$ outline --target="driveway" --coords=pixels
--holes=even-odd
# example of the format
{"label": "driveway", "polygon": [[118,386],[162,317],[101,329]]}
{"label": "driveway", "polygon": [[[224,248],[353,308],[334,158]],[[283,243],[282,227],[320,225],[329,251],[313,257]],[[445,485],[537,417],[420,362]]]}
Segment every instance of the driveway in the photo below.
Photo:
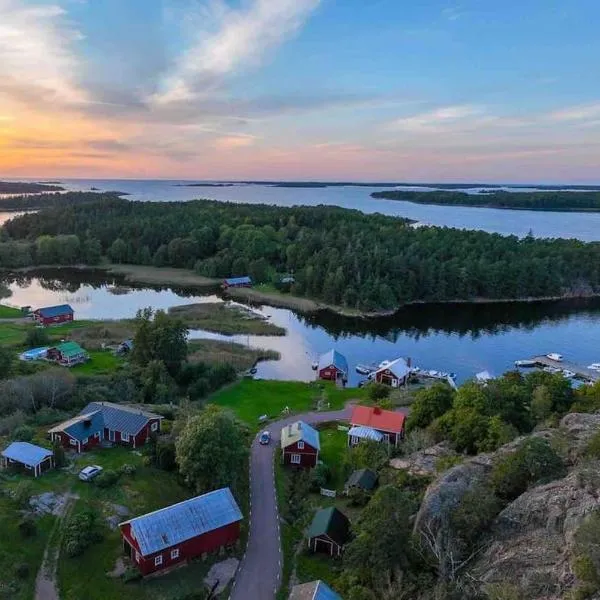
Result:
{"label": "driveway", "polygon": [[314,412],[292,416],[267,425],[272,434],[272,443],[267,446],[260,446],[257,435],[252,444],[250,462],[250,497],[249,536],[246,550],[233,586],[230,600],[273,600],[279,587],[282,569],[282,560],[279,522],[274,473],[274,453],[280,442],[280,432],[283,427],[298,420],[313,424],[336,420],[349,420],[353,408],[348,403],[344,410],[325,412]]}

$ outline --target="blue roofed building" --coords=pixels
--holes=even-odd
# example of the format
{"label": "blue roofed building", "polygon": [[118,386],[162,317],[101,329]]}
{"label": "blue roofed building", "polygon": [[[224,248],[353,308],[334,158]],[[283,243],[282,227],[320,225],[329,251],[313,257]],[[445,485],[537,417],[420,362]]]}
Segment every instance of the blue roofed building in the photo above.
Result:
{"label": "blue roofed building", "polygon": [[348,366],[346,358],[336,350],[333,349],[328,352],[320,356],[317,367],[318,377],[323,380],[340,381],[345,382],[348,378]]}
{"label": "blue roofed building", "polygon": [[124,550],[144,576],[155,572],[234,543],[238,540],[243,516],[229,488],[223,488],[208,493],[124,522],[119,525],[123,539]]}
{"label": "blue roofed building", "polygon": [[227,278],[223,280],[222,288],[226,288],[247,287],[252,287],[253,283],[251,277],[247,276],[237,277]]}
{"label": "blue roofed building", "polygon": [[319,432],[309,425],[302,421],[297,421],[281,429],[281,440],[282,458],[283,464],[306,468],[316,467],[320,450],[320,439]]}
{"label": "blue roofed building", "polygon": [[327,584],[320,580],[310,582],[297,585],[293,587],[288,600],[343,600],[342,597],[332,590]]}
{"label": "blue roofed building", "polygon": [[74,310],[70,305],[65,304],[40,308],[33,312],[33,318],[40,324],[45,326],[73,321],[74,317]]}
{"label": "blue roofed building", "polygon": [[74,417],[48,430],[50,437],[53,441],[58,441],[63,447],[72,449],[78,452],[82,452],[100,444],[103,438],[104,424],[103,416],[101,411],[95,410]]}
{"label": "blue roofed building", "polygon": [[26,442],[12,442],[1,454],[3,468],[8,468],[12,466],[19,466],[27,472],[31,472],[36,478],[50,468],[54,467],[53,454],[51,450]]}

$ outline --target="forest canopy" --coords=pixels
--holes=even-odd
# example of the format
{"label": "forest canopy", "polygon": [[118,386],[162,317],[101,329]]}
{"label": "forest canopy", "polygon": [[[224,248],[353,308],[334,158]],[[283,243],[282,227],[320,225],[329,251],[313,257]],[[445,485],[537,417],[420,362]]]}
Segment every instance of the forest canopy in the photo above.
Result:
{"label": "forest canopy", "polygon": [[198,200],[191,202],[131,202],[106,195],[98,202],[72,203],[20,217],[4,224],[0,249],[0,267],[11,268],[41,264],[96,264],[106,255],[111,262],[189,268],[211,278],[250,275],[256,283],[277,281],[283,274],[294,274],[293,294],[366,311],[395,309],[407,303],[487,299],[514,299],[590,295],[600,292],[600,244],[561,239],[534,239],[436,227],[412,228],[408,220],[328,206],[306,207],[283,207]]}
{"label": "forest canopy", "polygon": [[423,192],[417,191],[396,190],[375,192],[370,195],[374,198],[402,201],[424,204],[452,205],[472,206],[495,208],[566,212],[573,211],[588,211],[593,212],[600,211],[600,190],[579,191],[549,190],[530,192],[512,192],[501,190],[484,190],[480,193],[469,193],[458,191],[440,190]]}

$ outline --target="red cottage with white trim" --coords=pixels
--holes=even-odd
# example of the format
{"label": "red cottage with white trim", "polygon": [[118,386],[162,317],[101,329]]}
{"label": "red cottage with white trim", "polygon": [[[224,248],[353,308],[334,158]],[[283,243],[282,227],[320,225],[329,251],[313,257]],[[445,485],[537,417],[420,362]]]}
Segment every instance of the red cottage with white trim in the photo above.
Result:
{"label": "red cottage with white trim", "polygon": [[33,318],[38,323],[45,326],[73,321],[74,317],[74,312],[72,307],[67,304],[62,305],[40,308],[34,311],[33,312]]}
{"label": "red cottage with white trim", "polygon": [[319,432],[304,422],[298,421],[281,429],[281,444],[283,464],[299,467],[310,468],[315,467],[317,463],[320,449],[320,439]]}
{"label": "red cottage with white trim", "polygon": [[123,549],[143,575],[154,573],[236,542],[239,537],[242,514],[229,488],[223,488],[124,522],[119,525],[123,541]]}
{"label": "red cottage with white trim", "polygon": [[349,445],[356,445],[363,438],[371,439],[377,441],[385,441],[392,445],[397,445],[402,439],[404,435],[405,414],[397,412],[382,409],[378,407],[371,407],[358,405],[353,408],[352,416],[350,420],[351,428],[348,433],[349,437]]}

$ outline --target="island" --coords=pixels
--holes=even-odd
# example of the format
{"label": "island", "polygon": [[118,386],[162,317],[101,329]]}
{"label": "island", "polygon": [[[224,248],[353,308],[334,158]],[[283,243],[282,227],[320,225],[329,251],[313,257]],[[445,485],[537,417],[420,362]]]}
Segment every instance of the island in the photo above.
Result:
{"label": "island", "polygon": [[600,212],[600,190],[591,187],[578,192],[579,188],[572,187],[567,189],[542,189],[530,192],[517,192],[495,189],[487,189],[483,188],[481,193],[471,193],[449,190],[421,191],[399,190],[391,190],[371,193],[372,198],[423,204],[478,207],[502,209],[565,212]]}
{"label": "island", "polygon": [[63,187],[56,185],[47,183],[25,182],[16,182],[0,181],[0,194],[32,194],[39,193],[64,191]]}
{"label": "island", "polygon": [[0,199],[0,211],[7,212],[39,210],[45,208],[55,208],[69,206],[73,204],[81,204],[91,202],[100,202],[117,198],[128,194],[120,192],[93,192],[66,192],[34,193],[27,195],[13,195],[6,197]]}

